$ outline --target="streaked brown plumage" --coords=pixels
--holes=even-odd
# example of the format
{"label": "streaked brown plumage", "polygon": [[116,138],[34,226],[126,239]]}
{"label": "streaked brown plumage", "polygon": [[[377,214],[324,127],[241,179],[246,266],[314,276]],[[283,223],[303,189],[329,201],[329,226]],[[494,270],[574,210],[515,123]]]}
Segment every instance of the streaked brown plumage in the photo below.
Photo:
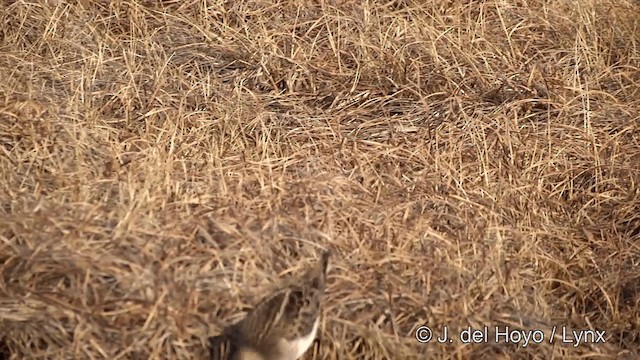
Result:
{"label": "streaked brown plumage", "polygon": [[264,297],[260,302],[243,320],[226,328],[222,335],[216,339],[220,345],[223,341],[227,348],[226,352],[231,355],[233,360],[297,360],[308,350],[315,338],[319,324],[319,319],[325,290],[330,251],[325,251],[317,265],[308,270],[302,277],[295,279],[285,286]]}

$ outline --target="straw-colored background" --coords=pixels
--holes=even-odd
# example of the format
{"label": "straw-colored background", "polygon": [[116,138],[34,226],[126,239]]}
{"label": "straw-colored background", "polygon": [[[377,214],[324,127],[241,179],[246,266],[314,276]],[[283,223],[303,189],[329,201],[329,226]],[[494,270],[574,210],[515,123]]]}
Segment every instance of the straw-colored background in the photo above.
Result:
{"label": "straw-colored background", "polygon": [[[631,0],[519,1],[132,1],[2,1],[0,40],[0,354],[13,359],[191,359],[206,355],[206,339],[243,315],[282,276],[304,270],[326,246],[335,249],[317,359],[462,359],[615,357],[629,359],[640,357],[640,68],[640,3]],[[457,332],[467,327],[500,326],[545,332],[543,344],[417,344],[413,332],[421,324]],[[605,330],[606,343],[574,345],[548,341],[554,326],[558,330]]]}

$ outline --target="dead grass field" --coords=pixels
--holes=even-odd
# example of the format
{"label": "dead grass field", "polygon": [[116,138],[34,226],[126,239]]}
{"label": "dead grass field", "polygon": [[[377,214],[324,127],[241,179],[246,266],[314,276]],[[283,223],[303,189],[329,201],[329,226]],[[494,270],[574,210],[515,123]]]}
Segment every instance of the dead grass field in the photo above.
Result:
{"label": "dead grass field", "polygon": [[[335,250],[319,350],[306,359],[453,359],[640,358],[640,2],[631,0],[407,1],[261,1],[247,2],[182,1],[2,1],[0,41],[0,336],[5,359],[206,359],[206,339],[236,319],[282,276],[302,270],[326,246]],[[543,331],[543,344],[417,343],[413,332],[421,325],[448,327],[452,336],[469,326]],[[562,344],[561,328],[605,331],[606,344]],[[548,341],[556,325],[556,342]]]}

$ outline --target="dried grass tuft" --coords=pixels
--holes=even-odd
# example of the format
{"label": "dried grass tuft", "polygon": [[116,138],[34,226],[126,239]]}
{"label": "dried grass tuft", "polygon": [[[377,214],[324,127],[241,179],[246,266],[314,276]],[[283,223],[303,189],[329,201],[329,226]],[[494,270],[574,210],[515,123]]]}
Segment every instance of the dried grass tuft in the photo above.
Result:
{"label": "dried grass tuft", "polygon": [[[0,16],[0,256],[0,359],[205,359],[207,339],[238,318],[280,277],[298,271],[325,247],[336,248],[319,350],[307,358],[331,359],[640,358],[640,21],[638,1],[402,1],[380,2],[340,1],[294,2],[127,1],[5,1]],[[524,347],[520,344],[417,343],[414,331],[423,324],[455,334],[464,329],[502,326],[545,332],[545,342]],[[548,341],[554,329],[606,331],[604,344],[566,344]]]}

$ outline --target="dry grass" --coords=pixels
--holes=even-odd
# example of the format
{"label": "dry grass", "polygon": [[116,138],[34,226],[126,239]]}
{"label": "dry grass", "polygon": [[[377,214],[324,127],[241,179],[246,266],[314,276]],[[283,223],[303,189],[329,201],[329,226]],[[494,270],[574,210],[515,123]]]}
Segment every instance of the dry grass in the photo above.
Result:
{"label": "dry grass", "polygon": [[[284,274],[298,271],[316,257],[321,246],[336,249],[318,355],[321,359],[639,358],[640,350],[640,3],[630,0],[522,1],[296,1],[232,2],[195,1],[129,2],[2,1],[0,40],[0,273],[0,353],[11,359],[204,359],[206,339],[236,319]],[[419,325],[460,329],[501,326],[546,332],[543,344],[419,344],[412,334]],[[574,330],[605,330],[606,343],[574,345],[548,341],[554,325]]]}

